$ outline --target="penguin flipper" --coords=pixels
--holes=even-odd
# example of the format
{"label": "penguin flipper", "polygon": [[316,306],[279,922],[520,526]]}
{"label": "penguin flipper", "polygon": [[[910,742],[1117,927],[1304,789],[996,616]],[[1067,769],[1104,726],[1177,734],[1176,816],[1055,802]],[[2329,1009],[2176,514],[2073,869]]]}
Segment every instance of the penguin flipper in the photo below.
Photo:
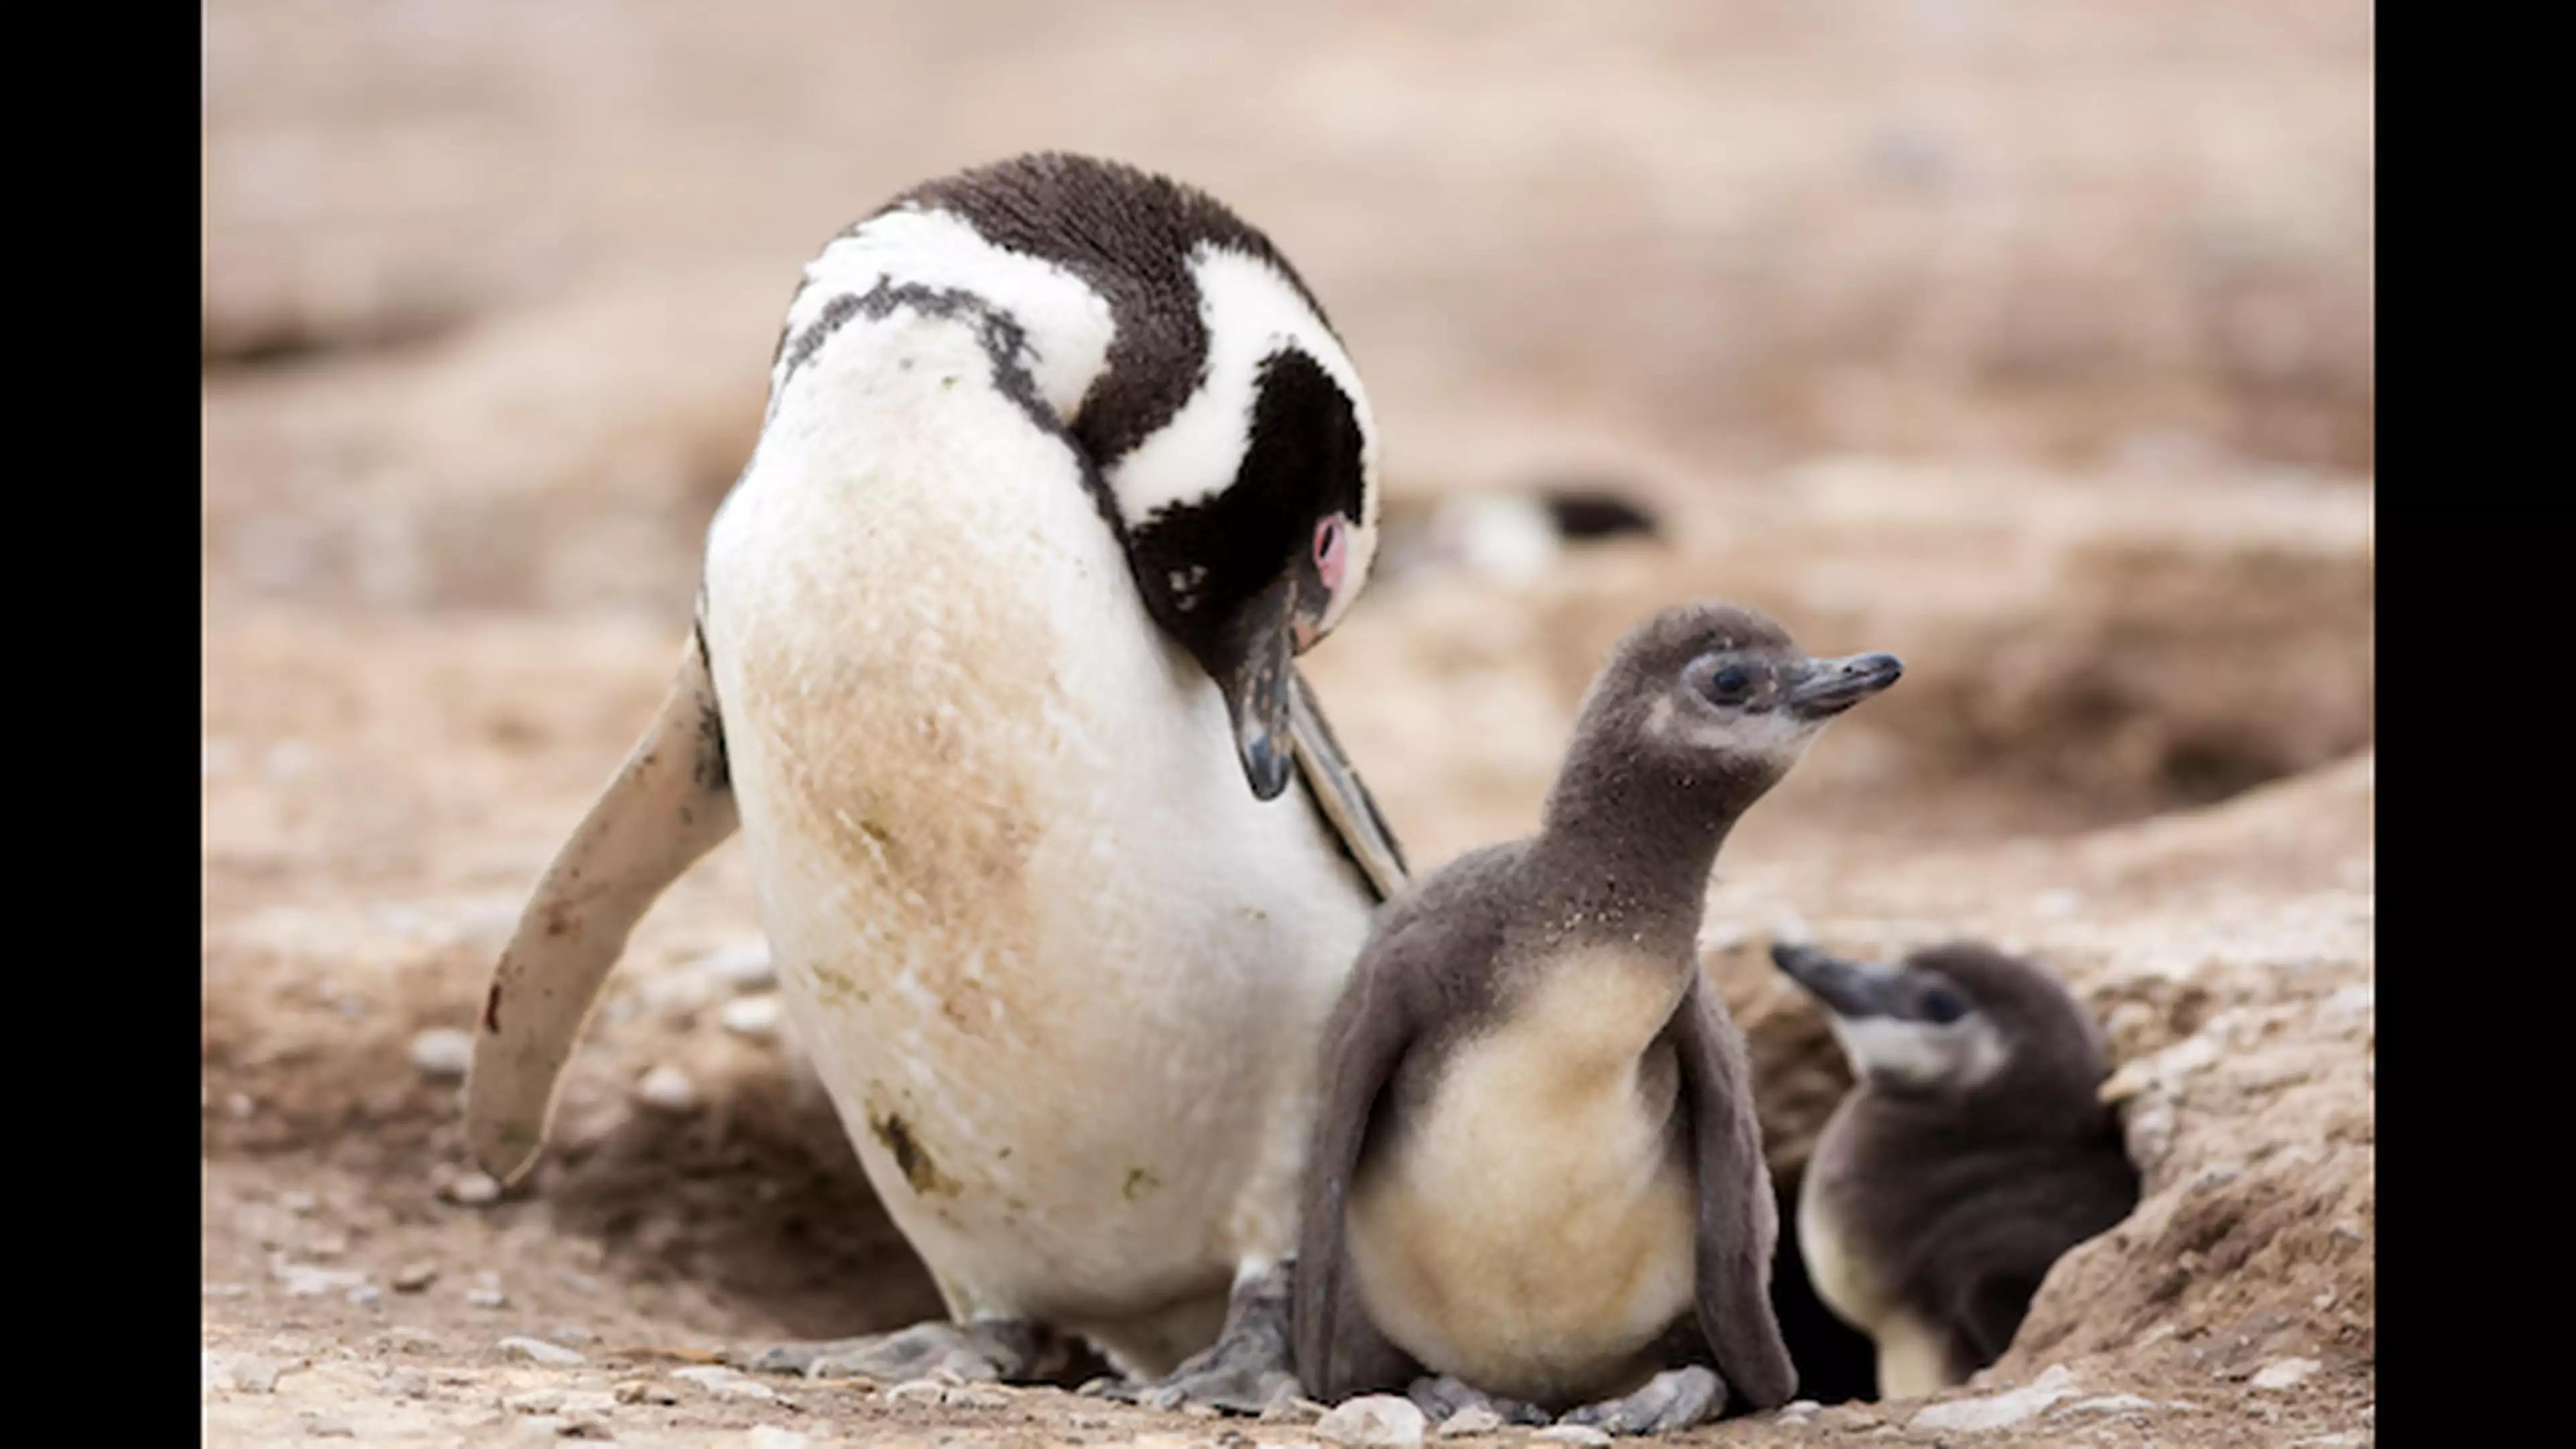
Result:
{"label": "penguin flipper", "polygon": [[633,927],[672,881],[737,829],[738,815],[702,629],[694,630],[673,686],[656,717],[541,877],[497,966],[482,1011],[466,1091],[466,1135],[476,1161],[505,1184],[523,1176],[541,1149],[560,1079],[578,1036]]}
{"label": "penguin flipper", "polygon": [[1696,1190],[1696,1317],[1720,1372],[1735,1399],[1756,1410],[1776,1407],[1793,1397],[1798,1379],[1769,1295],[1770,1270],[1778,1233],[1777,1212],[1750,1092],[1750,1066],[1745,1046],[1706,977],[1696,972],[1674,1019],[1674,1041],[1689,1115]]}
{"label": "penguin flipper", "polygon": [[1326,1023],[1322,1088],[1303,1183],[1292,1317],[1297,1377],[1307,1396],[1332,1403],[1346,1391],[1396,1386],[1372,1382],[1344,1383],[1343,1378],[1374,1379],[1394,1348],[1382,1340],[1346,1278],[1345,1212],[1348,1189],[1385,1089],[1415,1037],[1416,1026],[1408,998],[1415,951],[1438,944],[1425,936],[1407,936],[1401,919],[1385,921],[1359,956],[1350,981]]}
{"label": "penguin flipper", "polygon": [[1408,871],[1398,844],[1367,789],[1330,730],[1311,686],[1294,667],[1290,668],[1290,740],[1310,793],[1347,853],[1362,872],[1380,902],[1392,899],[1406,884]]}

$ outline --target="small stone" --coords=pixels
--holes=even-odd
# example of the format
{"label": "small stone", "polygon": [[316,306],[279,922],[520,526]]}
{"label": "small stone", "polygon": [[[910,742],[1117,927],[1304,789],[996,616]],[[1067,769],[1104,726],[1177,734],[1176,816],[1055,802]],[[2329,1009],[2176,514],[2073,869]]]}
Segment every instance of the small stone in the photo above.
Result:
{"label": "small stone", "polygon": [[1106,1396],[1109,1390],[1117,1385],[1119,1380],[1111,1375],[1100,1375],[1087,1380],[1075,1390],[1077,1397],[1097,1398]]}
{"label": "small stone", "polygon": [[2321,1368],[2322,1364],[2316,1360],[2299,1357],[2290,1357],[2268,1363],[2251,1377],[2251,1386],[2258,1389],[2271,1390],[2288,1388],[2300,1382]]}
{"label": "small stone", "polygon": [[887,1403],[917,1403],[935,1406],[945,1402],[948,1388],[934,1379],[923,1378],[901,1382],[884,1390],[882,1396]]}
{"label": "small stone", "polygon": [[424,1261],[406,1264],[397,1269],[390,1280],[391,1285],[396,1292],[411,1293],[423,1291],[436,1280],[440,1269],[433,1263]]}
{"label": "small stone", "polygon": [[1314,1427],[1321,1437],[1353,1446],[1411,1446],[1423,1443],[1427,1427],[1425,1414],[1406,1397],[1382,1394],[1354,1397],[1327,1411]]}
{"label": "small stone", "polygon": [[614,1385],[612,1393],[618,1403],[667,1405],[679,1402],[677,1393],[664,1385],[645,1380],[627,1380]]}
{"label": "small stone", "polygon": [[2062,1366],[2051,1366],[2029,1385],[1995,1395],[1933,1404],[1916,1413],[1906,1426],[1910,1431],[1981,1430],[2004,1428],[2022,1422],[2072,1394],[2072,1375]]}
{"label": "small stone", "polygon": [[1785,1423],[1802,1423],[1813,1419],[1821,1412],[1821,1403],[1810,1399],[1798,1399],[1784,1405],[1776,1413],[1774,1418]]}
{"label": "small stone", "polygon": [[280,1262],[272,1265],[272,1273],[283,1285],[289,1296],[312,1297],[347,1291],[364,1283],[364,1274],[351,1270],[323,1268],[317,1266]]}
{"label": "small stone", "polygon": [[273,1392],[277,1380],[285,1366],[273,1361],[245,1355],[231,1358],[220,1363],[218,1378],[238,1391],[253,1394],[268,1394]]}
{"label": "small stone", "polygon": [[381,1382],[387,1391],[398,1396],[412,1398],[425,1398],[430,1388],[426,1375],[416,1369],[397,1369],[386,1374]]}
{"label": "small stone", "polygon": [[497,1345],[503,1352],[520,1356],[541,1364],[562,1367],[580,1366],[587,1361],[579,1352],[536,1338],[515,1335],[501,1339]]}
{"label": "small stone", "polygon": [[408,1059],[418,1072],[431,1080],[451,1080],[464,1078],[473,1059],[473,1038],[460,1029],[440,1027],[422,1030],[413,1036],[408,1047]]}
{"label": "small stone", "polygon": [[477,1286],[466,1290],[462,1296],[465,1303],[469,1306],[490,1309],[497,1309],[506,1305],[507,1297],[498,1287]]}
{"label": "small stone", "polygon": [[766,1385],[735,1370],[719,1365],[703,1365],[672,1370],[671,1377],[691,1382],[721,1397],[744,1398],[767,1402],[780,1402],[780,1396]]}
{"label": "small stone", "polygon": [[694,1110],[698,1102],[695,1086],[685,1074],[668,1065],[657,1065],[645,1073],[636,1084],[635,1096],[642,1105],[653,1110],[674,1115],[683,1115]]}
{"label": "small stone", "polygon": [[1454,1412],[1442,1421],[1433,1432],[1436,1437],[1452,1437],[1492,1433],[1501,1429],[1506,1421],[1490,1407],[1482,1405],[1469,1405]]}
{"label": "small stone", "polygon": [[695,969],[738,990],[748,991],[766,988],[775,983],[776,975],[771,955],[765,942],[751,941],[717,948],[699,956],[693,964]]}
{"label": "small stone", "polygon": [[[1211,1404],[1193,1402],[1181,1405],[1179,1410],[1183,1416],[1200,1419],[1213,1419],[1221,1416],[1223,1411]],[[951,1404],[957,1402],[952,1396]]]}
{"label": "small stone", "polygon": [[381,1304],[383,1297],[382,1291],[372,1284],[362,1283],[349,1289],[346,1296],[351,1304],[362,1307],[372,1307]]}
{"label": "small stone", "polygon": [[988,1386],[962,1386],[947,1390],[944,1401],[948,1407],[975,1409],[1001,1409],[1011,1407],[1013,1397],[1005,1390]]}
{"label": "small stone", "polygon": [[1557,1424],[1536,1430],[1532,1437],[1538,1440],[1589,1446],[1593,1449],[1604,1449],[1613,1442],[1611,1435],[1595,1426],[1574,1424]]}
{"label": "small stone", "polygon": [[780,1026],[780,1000],[774,995],[764,994],[740,997],[727,1002],[720,1011],[719,1020],[724,1029],[745,1037],[765,1038],[775,1036]]}
{"label": "small stone", "polygon": [[502,1189],[498,1181],[486,1173],[476,1170],[466,1172],[450,1180],[440,1189],[440,1195],[459,1205],[471,1207],[485,1206],[497,1201],[501,1195]]}
{"label": "small stone", "polygon": [[544,1414],[553,1413],[562,1406],[565,1398],[565,1390],[549,1387],[536,1389],[505,1397],[503,1403],[505,1407],[522,1414]]}
{"label": "small stone", "polygon": [[345,1420],[314,1415],[309,1412],[299,1418],[304,1437],[319,1438],[355,1438],[355,1428]]}

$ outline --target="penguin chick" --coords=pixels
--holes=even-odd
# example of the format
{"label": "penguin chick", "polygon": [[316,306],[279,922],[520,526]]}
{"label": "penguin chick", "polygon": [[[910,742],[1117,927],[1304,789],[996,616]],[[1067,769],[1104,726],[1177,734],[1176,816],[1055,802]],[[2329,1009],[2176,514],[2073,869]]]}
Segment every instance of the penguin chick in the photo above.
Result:
{"label": "penguin chick", "polygon": [[1695,942],[1716,852],[1736,820],[1786,774],[1831,718],[1896,681],[1901,665],[1887,654],[1811,659],[1771,620],[1746,608],[1710,601],[1665,611],[1623,637],[1588,693],[1536,836],[1471,852],[1385,907],[1326,1028],[1325,1095],[1307,1165],[1293,1311],[1300,1382],[1319,1399],[1410,1384],[1415,1397],[1447,1410],[1466,1390],[1619,1432],[1686,1427],[1737,1399],[1761,1408],[1787,1401],[1796,1380],[1767,1292],[1777,1224],[1741,1039],[1698,967]]}
{"label": "penguin chick", "polygon": [[1848,962],[1807,946],[1778,944],[1773,961],[1823,1007],[1857,1080],[1826,1125],[1800,1186],[1798,1224],[1803,1259],[1819,1295],[1833,1312],[1875,1341],[1881,1398],[1911,1397],[1958,1384],[2003,1355],[2052,1263],[2065,1251],[2113,1226],[2134,1208],[2141,1188],[2115,1116],[2095,1095],[2107,1071],[2097,1027],[2063,986],[2039,966],[1979,945],[1956,944],[1919,952],[1894,966]]}

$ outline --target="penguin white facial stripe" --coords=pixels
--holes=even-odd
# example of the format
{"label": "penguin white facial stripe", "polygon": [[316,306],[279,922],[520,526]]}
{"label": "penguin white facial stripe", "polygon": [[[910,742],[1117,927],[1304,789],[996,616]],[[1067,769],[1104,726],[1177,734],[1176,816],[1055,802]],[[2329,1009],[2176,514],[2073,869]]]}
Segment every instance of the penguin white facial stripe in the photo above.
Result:
{"label": "penguin white facial stripe", "polygon": [[863,309],[882,316],[884,304],[868,307],[871,296],[915,303],[943,295],[975,299],[988,315],[1006,319],[1017,333],[1009,362],[1023,368],[1058,426],[1070,423],[1105,364],[1115,325],[1107,301],[1063,266],[993,245],[961,218],[940,211],[907,209],[881,214],[830,244],[805,271],[805,287],[789,309],[786,343],[772,372],[772,410],[787,383],[848,317]]}
{"label": "penguin white facial stripe", "polygon": [[[1254,383],[1262,362],[1289,347],[1310,357],[1349,399],[1361,431],[1363,477],[1375,476],[1376,441],[1365,393],[1338,343],[1290,281],[1265,260],[1204,242],[1193,251],[1190,268],[1199,296],[1208,349],[1199,385],[1169,422],[1112,466],[1108,477],[1121,515],[1132,529],[1165,508],[1206,501],[1232,483],[1248,446]],[[1365,567],[1375,520],[1375,489],[1365,492],[1367,518],[1360,519],[1362,538],[1353,540],[1353,563]]]}

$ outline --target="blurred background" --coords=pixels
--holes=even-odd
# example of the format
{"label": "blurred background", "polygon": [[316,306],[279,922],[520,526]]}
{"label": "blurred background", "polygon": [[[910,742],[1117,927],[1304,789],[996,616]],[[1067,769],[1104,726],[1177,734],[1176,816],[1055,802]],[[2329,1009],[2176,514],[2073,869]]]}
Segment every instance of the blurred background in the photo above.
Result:
{"label": "blurred background", "polygon": [[[1906,682],[1842,724],[1730,844],[1723,872],[1770,903],[1712,912],[1718,933],[1864,901],[1874,918],[1961,921],[2005,898],[2075,910],[2031,865],[2106,831],[2361,758],[2372,743],[2374,19],[2365,0],[1806,0],[1768,4],[798,2],[209,0],[204,13],[202,282],[208,1153],[453,1193],[451,1081],[402,1045],[427,1028],[462,1025],[529,884],[652,711],[684,636],[704,526],[753,444],[780,319],[803,263],[836,231],[916,180],[1033,148],[1089,150],[1194,181],[1269,233],[1323,300],[1370,386],[1382,436],[1389,531],[1378,579],[1308,669],[1417,866],[1531,827],[1580,693],[1616,633],[1666,602],[1715,593],[1770,609],[1812,650],[1899,652]],[[654,1196],[669,1182],[613,1151],[631,1076],[655,1060],[692,1071],[709,1102],[764,1090],[774,1030],[694,1027],[734,992],[691,965],[759,957],[737,847],[726,846],[646,923],[571,1092],[557,1204],[673,1293],[683,1321],[846,1328],[847,1305]],[[2179,890],[2370,886],[2365,809],[2212,872],[2163,867],[2135,901],[2171,912]],[[796,1149],[846,1192],[826,1126]],[[740,1116],[699,1145],[701,1167],[743,1149]],[[236,1238],[209,1208],[210,1264]]]}

